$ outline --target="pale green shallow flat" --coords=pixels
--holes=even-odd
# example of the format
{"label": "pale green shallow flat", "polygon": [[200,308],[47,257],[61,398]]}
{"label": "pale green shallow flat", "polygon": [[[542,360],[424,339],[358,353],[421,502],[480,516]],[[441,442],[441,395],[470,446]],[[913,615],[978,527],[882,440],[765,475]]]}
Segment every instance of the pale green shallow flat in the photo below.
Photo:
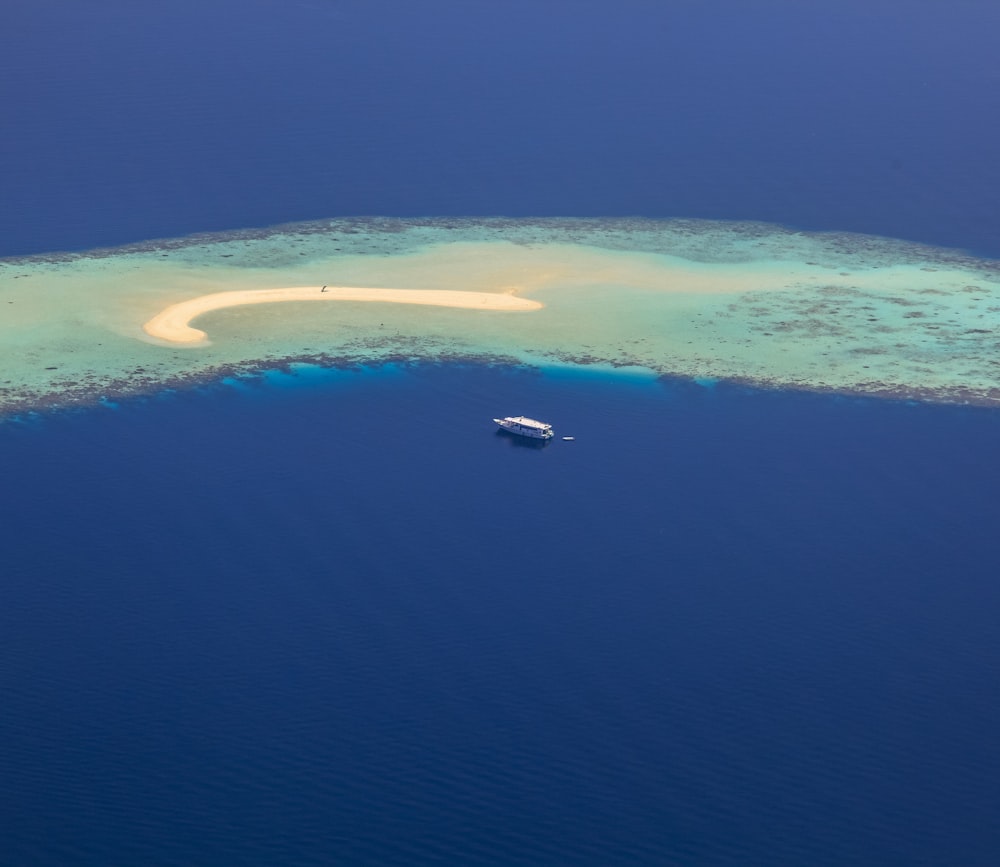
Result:
{"label": "pale green shallow flat", "polygon": [[[638,368],[656,374],[742,381],[757,384],[991,405],[1000,404],[1000,263],[952,251],[868,236],[801,233],[761,224],[669,220],[577,219],[358,219],[296,224],[276,228],[160,241],[114,249],[0,260],[0,413],[88,403],[292,361],[350,364],[402,359],[486,359],[533,365],[567,364]],[[217,291],[322,285],[511,292],[543,303],[542,310],[506,312],[345,301],[319,305],[296,301],[227,308],[201,316],[195,324],[209,334],[209,346],[170,345],[145,336],[142,325],[171,304]]]}

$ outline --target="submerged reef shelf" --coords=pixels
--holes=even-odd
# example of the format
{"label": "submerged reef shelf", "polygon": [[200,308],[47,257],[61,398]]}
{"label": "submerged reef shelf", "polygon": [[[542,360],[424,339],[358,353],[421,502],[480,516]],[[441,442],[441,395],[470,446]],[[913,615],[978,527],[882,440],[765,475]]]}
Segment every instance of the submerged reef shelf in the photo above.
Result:
{"label": "submerged reef shelf", "polygon": [[[254,230],[153,241],[118,248],[0,260],[0,415],[56,406],[77,406],[300,361],[339,367],[403,360],[482,359],[520,365],[564,364],[640,368],[659,375],[952,403],[1000,406],[1000,262],[912,243],[845,233],[807,233],[759,223],[632,219],[427,219],[368,218],[327,220]],[[193,311],[199,342],[159,339],[143,327],[175,305]],[[218,297],[253,299],[266,295],[279,303],[218,303]]]}

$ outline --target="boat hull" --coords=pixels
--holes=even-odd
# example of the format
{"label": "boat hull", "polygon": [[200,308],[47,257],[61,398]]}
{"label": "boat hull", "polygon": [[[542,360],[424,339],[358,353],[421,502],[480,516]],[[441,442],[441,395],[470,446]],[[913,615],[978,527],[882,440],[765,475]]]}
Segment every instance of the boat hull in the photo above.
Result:
{"label": "boat hull", "polygon": [[552,438],[554,434],[551,425],[524,417],[507,417],[502,419],[498,418],[493,419],[501,431],[533,439],[546,440]]}

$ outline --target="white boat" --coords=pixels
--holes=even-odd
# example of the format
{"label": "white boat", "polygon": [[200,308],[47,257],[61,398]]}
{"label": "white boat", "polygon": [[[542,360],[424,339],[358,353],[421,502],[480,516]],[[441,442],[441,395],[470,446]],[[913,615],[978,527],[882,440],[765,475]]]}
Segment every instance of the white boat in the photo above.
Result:
{"label": "white boat", "polygon": [[551,425],[540,421],[522,416],[495,418],[493,420],[501,430],[514,434],[537,439],[549,439],[553,437],[554,433]]}

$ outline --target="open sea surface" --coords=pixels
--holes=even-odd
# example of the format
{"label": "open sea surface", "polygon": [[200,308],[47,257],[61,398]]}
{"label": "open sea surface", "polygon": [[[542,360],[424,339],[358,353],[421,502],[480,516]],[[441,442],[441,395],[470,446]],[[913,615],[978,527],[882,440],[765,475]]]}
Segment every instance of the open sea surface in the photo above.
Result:
{"label": "open sea surface", "polygon": [[[307,368],[109,407],[24,420],[0,426],[4,568],[0,628],[2,861],[11,864],[610,864],[993,864],[999,847],[1000,775],[996,541],[999,417],[990,411],[772,392],[608,374],[426,365],[345,372]],[[540,449],[495,432],[492,415],[523,413],[553,421],[561,438]]]}
{"label": "open sea surface", "polygon": [[[1000,412],[591,372],[426,364],[358,370],[295,369],[82,410],[0,422],[0,865],[116,865],[990,865],[1000,864],[1000,592],[998,561]],[[0,32],[0,257],[21,256],[340,216],[644,216],[766,221],[800,229],[868,233],[1000,255],[1000,7],[992,0],[557,2],[180,0],[156,7],[122,0],[7,0]],[[494,432],[493,416],[524,413],[554,423],[561,439],[539,449]]]}

